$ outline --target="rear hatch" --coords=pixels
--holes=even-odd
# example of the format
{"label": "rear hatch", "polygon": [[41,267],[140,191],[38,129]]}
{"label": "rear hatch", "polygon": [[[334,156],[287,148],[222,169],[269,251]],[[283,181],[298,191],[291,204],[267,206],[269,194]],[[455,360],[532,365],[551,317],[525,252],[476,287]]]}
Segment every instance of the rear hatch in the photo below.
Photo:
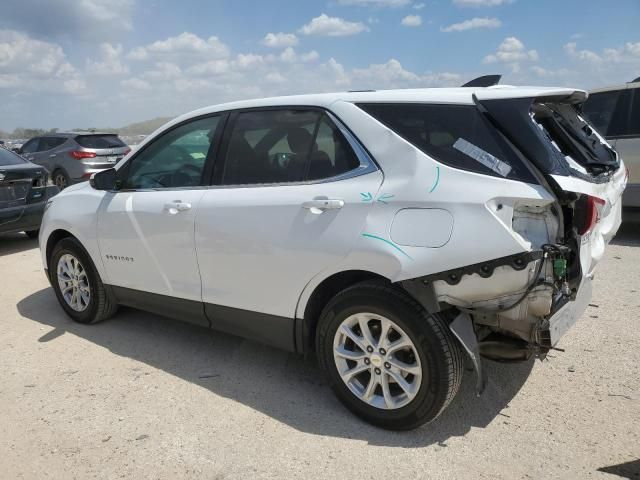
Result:
{"label": "rear hatch", "polygon": [[88,159],[88,162],[104,164],[115,164],[125,156],[131,149],[119,138],[117,134],[83,134],[74,138],[77,143],[82,148],[81,151],[71,153],[79,159]]}
{"label": "rear hatch", "polygon": [[0,225],[18,220],[22,215],[26,205],[43,201],[46,195],[47,172],[43,167],[30,163],[4,148],[0,148]]}
{"label": "rear hatch", "polygon": [[602,257],[605,245],[615,234],[621,222],[621,197],[627,181],[626,169],[615,151],[591,126],[581,115],[581,107],[587,96],[586,92],[578,90],[556,89],[543,90],[534,96],[508,98],[504,90],[487,88],[477,92],[474,99],[495,125],[530,161],[555,195],[563,210],[565,237],[568,241],[574,240],[579,251],[582,274],[591,275],[596,264]]}

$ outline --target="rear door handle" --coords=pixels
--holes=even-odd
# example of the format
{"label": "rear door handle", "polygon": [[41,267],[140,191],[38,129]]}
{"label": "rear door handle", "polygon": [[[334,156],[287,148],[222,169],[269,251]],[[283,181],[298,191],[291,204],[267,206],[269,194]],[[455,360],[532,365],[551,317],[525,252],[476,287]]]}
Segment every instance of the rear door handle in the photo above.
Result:
{"label": "rear door handle", "polygon": [[180,212],[190,210],[192,207],[190,203],[178,201],[172,201],[174,202],[169,202],[165,204],[165,208],[170,214],[174,215]]}
{"label": "rear door handle", "polygon": [[311,213],[319,214],[327,210],[341,209],[344,205],[344,201],[339,199],[314,199],[316,200],[307,201],[302,204],[302,207],[311,211]]}
{"label": "rear door handle", "polygon": [[53,158],[56,157],[56,154],[51,154],[50,153],[49,158]]}

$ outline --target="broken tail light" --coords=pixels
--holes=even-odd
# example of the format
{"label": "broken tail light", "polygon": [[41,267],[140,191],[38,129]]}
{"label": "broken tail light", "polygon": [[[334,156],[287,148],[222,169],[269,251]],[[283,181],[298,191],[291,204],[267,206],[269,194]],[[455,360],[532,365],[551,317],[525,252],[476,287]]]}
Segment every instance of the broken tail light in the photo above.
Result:
{"label": "broken tail light", "polygon": [[593,229],[600,219],[602,209],[606,203],[605,200],[593,196],[585,195],[585,205],[586,209],[584,215],[582,223],[578,227],[578,232],[580,235],[584,235]]}

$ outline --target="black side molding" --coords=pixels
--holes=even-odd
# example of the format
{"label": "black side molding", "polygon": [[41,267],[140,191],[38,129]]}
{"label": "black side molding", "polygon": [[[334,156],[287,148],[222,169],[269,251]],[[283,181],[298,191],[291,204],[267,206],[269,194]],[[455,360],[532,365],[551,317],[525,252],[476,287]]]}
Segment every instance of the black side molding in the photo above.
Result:
{"label": "black side molding", "polygon": [[189,300],[122,287],[104,284],[118,304],[124,305],[201,326],[250,339],[292,352],[296,351],[294,335],[295,319],[230,307]]}

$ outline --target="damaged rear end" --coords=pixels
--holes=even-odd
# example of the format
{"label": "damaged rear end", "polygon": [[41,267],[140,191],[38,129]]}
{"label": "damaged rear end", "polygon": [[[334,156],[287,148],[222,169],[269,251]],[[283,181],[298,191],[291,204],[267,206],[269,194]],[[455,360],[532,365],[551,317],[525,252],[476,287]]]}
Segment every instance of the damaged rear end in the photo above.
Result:
{"label": "damaged rear end", "polygon": [[[521,361],[535,355],[542,359],[585,310],[591,296],[591,283],[596,265],[602,257],[606,245],[615,234],[621,222],[621,196],[628,179],[623,162],[609,144],[581,117],[580,110],[587,93],[580,91],[554,91],[549,95],[506,98],[501,90],[488,88],[477,92],[474,98],[477,107],[520,157],[553,199],[536,201],[494,198],[486,206],[494,215],[526,248],[526,252],[420,278],[424,284],[430,284],[439,308],[452,306],[452,329],[470,354],[480,374],[480,356],[500,361]],[[483,379],[480,375],[478,387],[482,390]]]}

